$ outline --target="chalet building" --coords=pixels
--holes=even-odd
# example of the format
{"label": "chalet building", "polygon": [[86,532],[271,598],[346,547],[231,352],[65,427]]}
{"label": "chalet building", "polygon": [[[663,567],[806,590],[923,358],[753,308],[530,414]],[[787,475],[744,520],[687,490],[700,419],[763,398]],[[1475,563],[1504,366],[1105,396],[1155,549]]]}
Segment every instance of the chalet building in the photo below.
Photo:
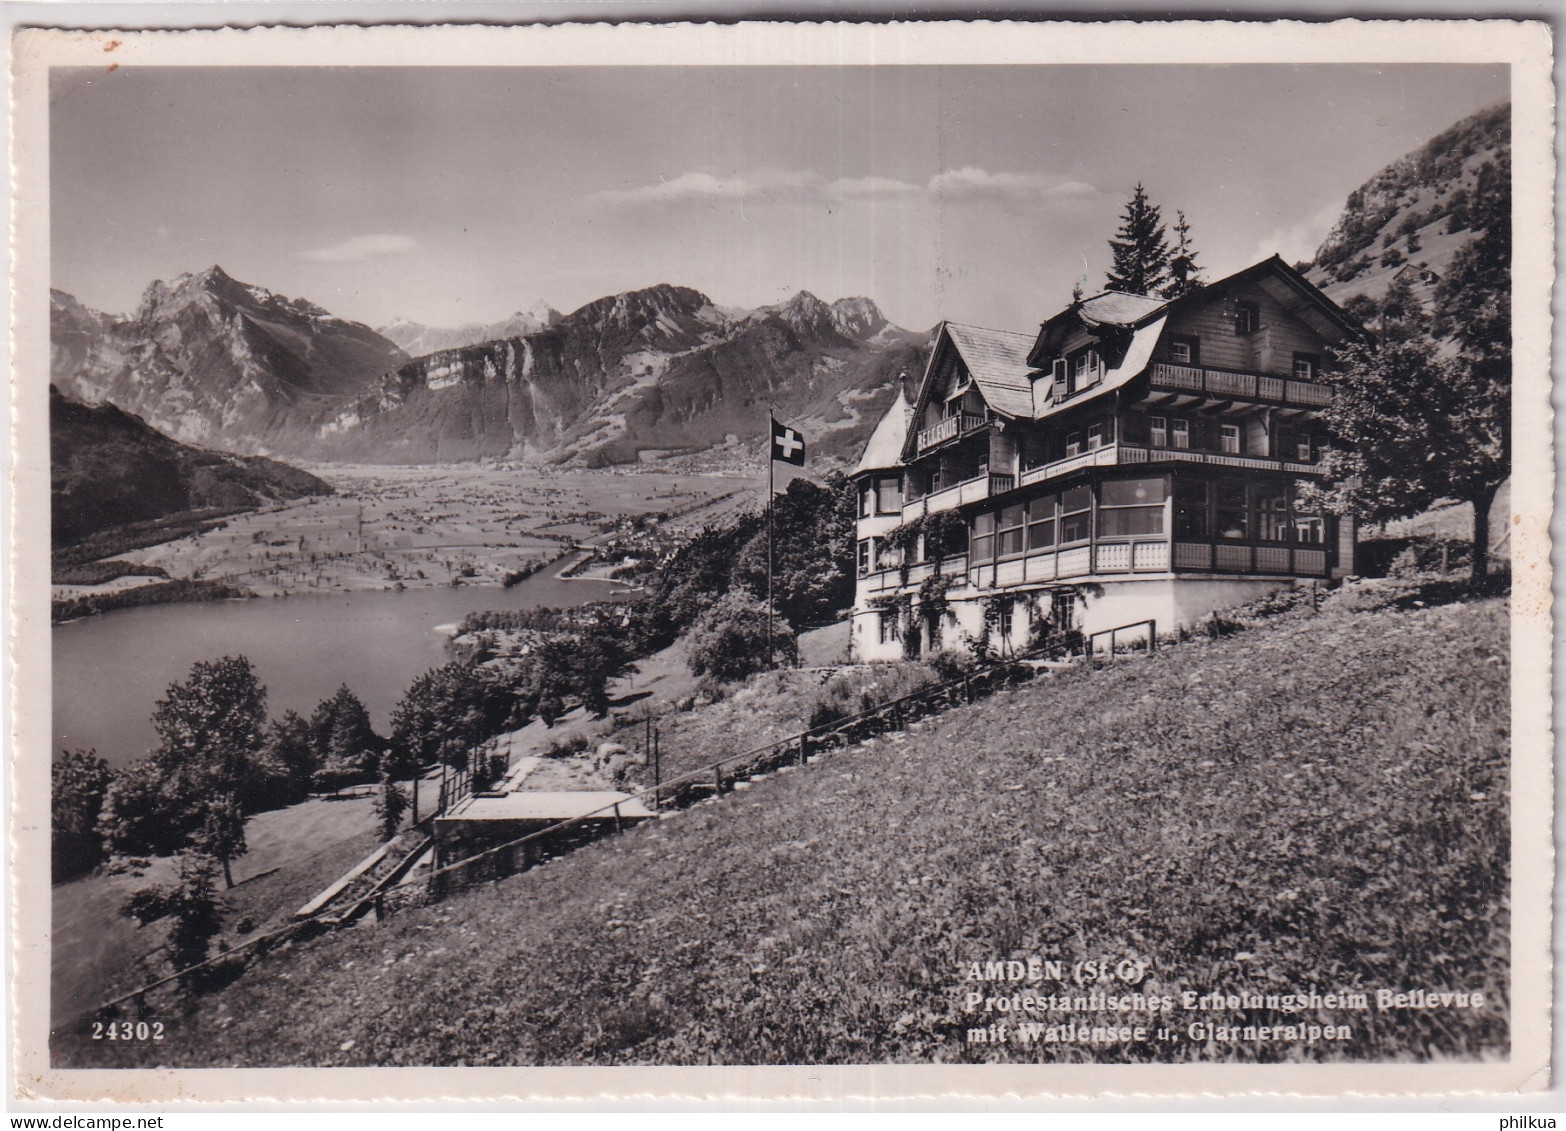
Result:
{"label": "chalet building", "polygon": [[1321,379],[1332,347],[1363,331],[1313,285],[1276,256],[1173,301],[1111,291],[1073,304],[1030,334],[943,323],[912,405],[901,393],[873,432],[853,475],[860,492],[852,647],[857,658],[875,659],[963,646],[985,635],[994,649],[1022,650],[1040,623],[1091,632],[1151,619],[1161,633],[1277,589],[1353,573],[1356,534],[1351,521],[1317,513],[1300,502],[1297,484],[1314,476],[1327,442],[1317,416],[1333,392]]}

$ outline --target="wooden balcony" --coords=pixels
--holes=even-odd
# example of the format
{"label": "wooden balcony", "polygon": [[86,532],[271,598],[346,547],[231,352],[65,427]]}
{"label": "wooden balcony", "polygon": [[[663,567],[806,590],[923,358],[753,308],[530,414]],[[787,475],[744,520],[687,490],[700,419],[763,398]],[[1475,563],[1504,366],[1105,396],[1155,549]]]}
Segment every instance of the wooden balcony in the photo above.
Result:
{"label": "wooden balcony", "polygon": [[1012,489],[1016,485],[1014,477],[1008,475],[984,474],[910,501],[903,506],[903,522],[913,521],[926,513],[935,513],[979,501]]}
{"label": "wooden balcony", "polygon": [[[896,592],[905,585],[911,590],[915,590],[935,572],[933,562],[922,562],[909,567],[907,583],[903,583],[900,569],[896,567],[875,571],[858,580],[865,594],[874,595],[883,595]],[[960,554],[943,559],[940,572],[944,576],[957,577],[965,575],[968,569],[966,555]]]}
{"label": "wooden balcony", "polygon": [[1024,471],[1021,476],[1021,484],[1026,485],[1060,477],[1087,467],[1114,466],[1166,462],[1180,462],[1303,475],[1319,474],[1316,465],[1268,458],[1170,448],[1152,448],[1121,443],[1116,443]]}
{"label": "wooden balcony", "polygon": [[1026,485],[1066,475],[1086,467],[1109,466],[1148,462],[1148,448],[1117,443],[1108,445],[1024,471],[1021,475],[1021,484]]}
{"label": "wooden balcony", "polygon": [[1318,407],[1329,406],[1332,401],[1332,388],[1325,384],[1281,378],[1245,372],[1161,363],[1155,363],[1150,370],[1150,381],[1153,388],[1203,393],[1216,398],[1264,401]]}
{"label": "wooden balcony", "polygon": [[970,434],[985,427],[987,422],[983,415],[960,413],[944,419],[932,427],[919,430],[917,437],[917,449],[922,452],[953,439]]}
{"label": "wooden balcony", "polygon": [[1176,571],[1198,570],[1216,572],[1281,576],[1324,577],[1328,570],[1328,556],[1326,548],[1318,545],[1252,544],[1241,542],[1190,542],[1176,541],[1173,547],[1173,566]]}

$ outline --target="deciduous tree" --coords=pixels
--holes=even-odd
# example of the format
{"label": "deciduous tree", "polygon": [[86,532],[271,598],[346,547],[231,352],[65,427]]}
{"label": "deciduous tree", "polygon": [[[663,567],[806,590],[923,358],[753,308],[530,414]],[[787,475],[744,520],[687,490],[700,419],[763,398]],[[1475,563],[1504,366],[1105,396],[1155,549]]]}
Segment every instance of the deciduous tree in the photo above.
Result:
{"label": "deciduous tree", "polygon": [[105,797],[111,785],[112,775],[107,762],[92,750],[78,750],[65,753],[51,766],[51,849],[53,882],[58,883],[92,870],[102,859],[103,838],[98,825]]}

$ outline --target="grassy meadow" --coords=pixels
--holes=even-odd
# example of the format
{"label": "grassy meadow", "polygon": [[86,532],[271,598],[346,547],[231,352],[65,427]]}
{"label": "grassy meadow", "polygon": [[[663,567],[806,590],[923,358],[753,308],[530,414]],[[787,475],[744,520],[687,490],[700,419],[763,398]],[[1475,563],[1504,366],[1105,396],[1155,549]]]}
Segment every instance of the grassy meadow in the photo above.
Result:
{"label": "grassy meadow", "polygon": [[[1509,862],[1508,607],[1500,598],[1436,605],[1408,583],[1366,583],[1220,639],[1203,638],[1103,669],[1050,675],[658,820],[496,883],[261,959],[232,985],[162,1011],[170,1037],[158,1046],[110,1045],[63,1033],[54,1048],[61,1064],[175,1066],[860,1063],[865,1062],[1467,1059],[1504,1056],[1508,1048]],[[1032,1013],[1044,1023],[1169,1027],[1176,1038],[1027,1044],[974,1042],[969,1031],[1009,1017],[968,1008],[970,963],[1034,957],[1074,964],[1103,957],[1142,963],[1146,980],[1093,988],[1175,998],[1172,1012]],[[1376,993],[1377,989],[1483,992],[1483,1006],[1463,1009],[1183,1009],[1180,993]],[[1214,1026],[1347,1024],[1343,1041],[1225,1041]],[[977,987],[985,992],[1082,993],[1074,982]]]}

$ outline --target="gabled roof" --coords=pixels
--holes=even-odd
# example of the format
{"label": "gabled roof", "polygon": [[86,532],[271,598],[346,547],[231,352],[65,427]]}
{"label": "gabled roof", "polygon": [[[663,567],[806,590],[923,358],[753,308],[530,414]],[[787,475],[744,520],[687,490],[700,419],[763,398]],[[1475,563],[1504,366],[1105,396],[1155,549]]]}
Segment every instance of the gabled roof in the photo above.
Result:
{"label": "gabled roof", "polygon": [[1051,350],[1059,346],[1060,337],[1051,340],[1051,331],[1061,326],[1060,334],[1068,333],[1064,321],[1075,316],[1090,331],[1103,326],[1133,328],[1146,324],[1153,318],[1173,312],[1177,308],[1212,300],[1213,294],[1238,282],[1258,281],[1282,305],[1321,334],[1333,330],[1348,336],[1365,336],[1364,329],[1277,254],[1222,279],[1204,285],[1176,299],[1107,291],[1061,310],[1044,322],[1028,354],[1035,366],[1046,364]]}
{"label": "gabled roof", "polygon": [[1033,340],[1032,335],[946,322],[945,331],[988,405],[997,411],[1009,416],[1028,416],[1032,414],[1031,368],[1026,361]]}
{"label": "gabled roof", "polygon": [[1090,326],[1106,324],[1133,327],[1168,306],[1168,300],[1138,294],[1108,291],[1083,301],[1078,310],[1084,322]]}
{"label": "gabled roof", "polygon": [[898,466],[902,449],[913,414],[913,406],[909,403],[899,382],[897,395],[874,429],[859,460],[850,473],[850,477],[871,471],[892,469]]}
{"label": "gabled roof", "polygon": [[[948,322],[943,322],[938,329],[912,410],[914,418],[923,412],[932,395],[934,380],[950,352],[957,355],[989,408],[1008,417],[1032,417],[1033,410],[1032,370],[1025,359],[1033,341],[1031,335]],[[915,436],[910,429],[903,439],[900,458],[906,460],[914,455]]]}

